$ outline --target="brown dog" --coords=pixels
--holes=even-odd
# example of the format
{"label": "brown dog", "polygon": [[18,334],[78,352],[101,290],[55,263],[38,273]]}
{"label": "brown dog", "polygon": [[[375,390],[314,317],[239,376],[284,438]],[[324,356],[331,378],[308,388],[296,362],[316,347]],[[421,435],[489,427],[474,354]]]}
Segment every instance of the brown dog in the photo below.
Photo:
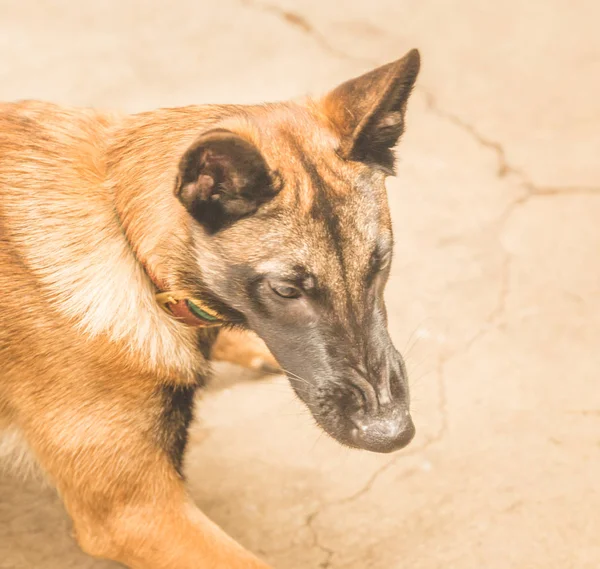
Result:
{"label": "brown dog", "polygon": [[[265,568],[211,522],[187,499],[181,469],[194,393],[209,373],[208,357],[220,327],[254,330],[289,374],[290,382],[324,430],[344,444],[385,453],[405,446],[413,435],[404,365],[387,332],[383,295],[392,249],[392,233],[383,179],[394,171],[393,149],[403,130],[405,107],[419,69],[419,52],[413,51],[401,59],[343,84],[321,99],[260,106],[209,106],[166,109],[124,117],[33,102],[0,105],[0,318],[0,426],[18,429],[65,502],[81,546],[88,554],[117,560],[134,569]],[[271,363],[260,347],[246,347],[239,360],[258,367]],[[220,357],[235,358],[224,340]]]}

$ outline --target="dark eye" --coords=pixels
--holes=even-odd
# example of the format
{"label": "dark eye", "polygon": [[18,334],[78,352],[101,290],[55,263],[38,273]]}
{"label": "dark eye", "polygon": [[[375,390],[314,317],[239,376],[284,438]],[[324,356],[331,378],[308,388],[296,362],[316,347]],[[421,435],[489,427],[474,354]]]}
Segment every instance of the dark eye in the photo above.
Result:
{"label": "dark eye", "polygon": [[283,298],[289,299],[293,299],[297,298],[301,296],[301,290],[294,286],[289,284],[279,283],[271,283],[270,286],[274,293]]}

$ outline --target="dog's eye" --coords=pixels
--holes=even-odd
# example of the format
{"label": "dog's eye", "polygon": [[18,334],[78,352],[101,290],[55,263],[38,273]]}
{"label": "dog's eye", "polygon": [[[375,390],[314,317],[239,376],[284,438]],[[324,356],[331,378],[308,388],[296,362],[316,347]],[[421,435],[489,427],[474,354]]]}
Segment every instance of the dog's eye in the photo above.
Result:
{"label": "dog's eye", "polygon": [[279,284],[271,283],[271,288],[275,294],[283,298],[289,299],[293,299],[297,298],[301,296],[301,291],[296,287],[292,285],[286,284]]}

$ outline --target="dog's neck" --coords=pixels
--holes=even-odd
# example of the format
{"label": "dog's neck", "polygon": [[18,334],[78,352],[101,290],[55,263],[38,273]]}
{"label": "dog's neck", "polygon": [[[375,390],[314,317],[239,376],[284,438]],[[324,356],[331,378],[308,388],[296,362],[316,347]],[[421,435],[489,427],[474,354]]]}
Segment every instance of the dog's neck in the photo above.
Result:
{"label": "dog's neck", "polygon": [[109,181],[112,189],[115,210],[124,235],[134,255],[158,293],[178,292],[180,297],[164,305],[169,312],[179,320],[191,326],[207,327],[215,324],[212,319],[200,316],[208,312],[199,300],[182,298],[181,267],[192,267],[195,262],[191,255],[191,219],[188,213],[174,196],[173,192],[178,163],[184,151],[197,136],[200,109],[188,109],[186,120],[182,123],[181,113],[174,114],[173,122],[166,122],[161,125],[147,121],[146,117],[131,117],[129,127],[119,132],[109,151],[107,164]]}
{"label": "dog's neck", "polygon": [[115,210],[126,238],[137,259],[155,285],[163,291],[178,287],[174,262],[185,250],[185,243],[188,239],[186,213],[183,207],[174,199],[173,190],[178,161],[188,145],[194,138],[197,130],[182,131],[166,121],[152,121],[149,116],[129,116],[124,127],[118,130],[108,151],[107,162],[107,174],[109,186],[113,193]]}

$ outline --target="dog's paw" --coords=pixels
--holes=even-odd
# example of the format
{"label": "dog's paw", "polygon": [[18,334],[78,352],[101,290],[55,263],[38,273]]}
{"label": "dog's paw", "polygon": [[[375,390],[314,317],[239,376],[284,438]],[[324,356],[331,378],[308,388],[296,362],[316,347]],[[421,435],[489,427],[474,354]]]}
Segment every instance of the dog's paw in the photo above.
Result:
{"label": "dog's paw", "polygon": [[213,347],[211,353],[211,359],[215,361],[223,361],[239,365],[263,374],[275,374],[282,373],[280,366],[261,339],[253,333],[234,330],[221,330]]}

